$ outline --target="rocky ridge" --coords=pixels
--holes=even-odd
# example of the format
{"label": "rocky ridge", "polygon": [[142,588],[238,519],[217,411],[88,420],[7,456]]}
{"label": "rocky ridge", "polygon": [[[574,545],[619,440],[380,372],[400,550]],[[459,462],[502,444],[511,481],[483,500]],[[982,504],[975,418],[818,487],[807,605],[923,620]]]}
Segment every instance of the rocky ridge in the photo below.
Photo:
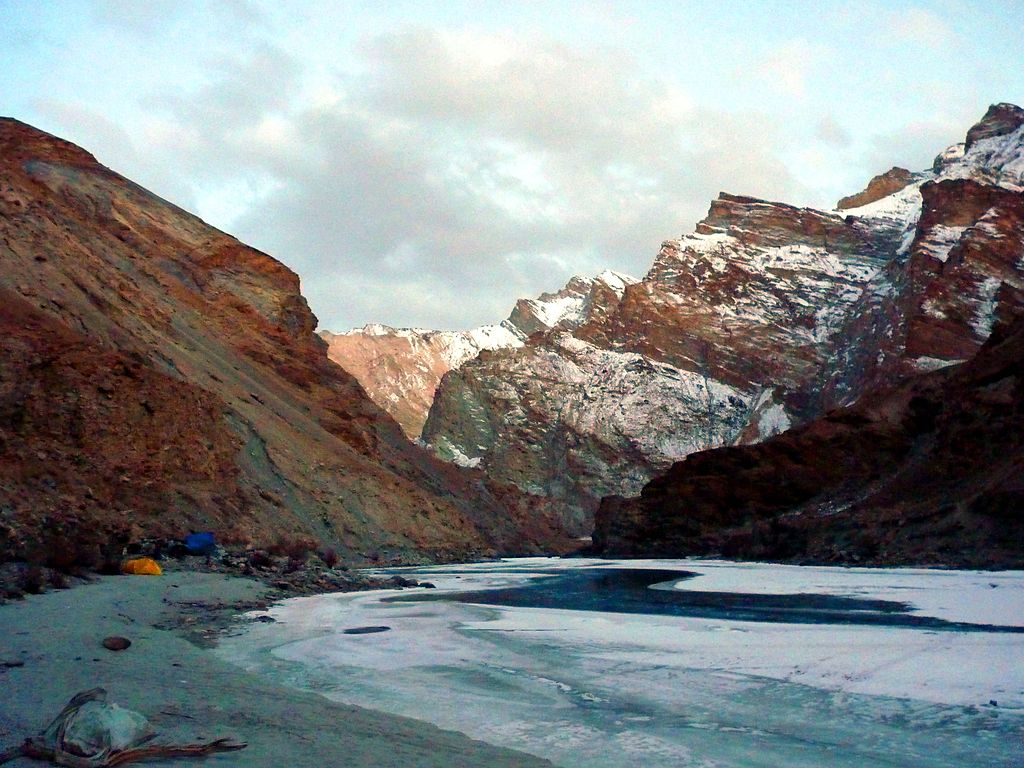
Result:
{"label": "rocky ridge", "polygon": [[571,522],[585,528],[602,495],[635,496],[648,480],[696,450],[757,442],[858,398],[872,388],[969,357],[983,344],[1004,299],[1021,286],[1016,219],[1008,208],[1024,177],[1024,112],[999,104],[972,131],[973,141],[945,150],[931,169],[912,174],[894,169],[842,204],[861,204],[844,210],[821,211],[722,193],[693,233],[664,244],[647,276],[627,289],[614,309],[574,330],[539,334],[520,348],[484,353],[444,377],[423,431],[424,440],[447,445],[484,467],[491,475],[563,503]]}
{"label": "rocky ridge", "polygon": [[[636,280],[608,269],[592,279],[575,275],[560,291],[542,294],[535,299],[520,299],[507,319],[496,325],[483,326],[467,331],[443,331],[414,328],[395,328],[379,324],[371,324],[339,334],[321,330],[318,335],[328,343],[328,356],[355,376],[373,400],[396,419],[411,440],[419,438],[438,385],[445,372],[459,367],[482,351],[521,347],[532,334],[559,329],[570,330],[602,315],[617,303],[626,287]],[[448,452],[448,458],[460,458]]]}
{"label": "rocky ridge", "polygon": [[1004,104],[994,106],[968,134],[968,141],[939,155],[933,169],[906,188],[865,208],[907,215],[906,200],[912,202],[902,241],[893,258],[873,278],[846,318],[833,361],[823,380],[823,416],[759,445],[723,448],[688,457],[645,486],[638,499],[607,498],[596,517],[595,546],[605,553],[694,554],[714,551],[741,557],[878,563],[927,562],[979,566],[1023,564],[1020,509],[1024,500],[1024,445],[1020,441],[1024,388],[1024,110]]}
{"label": "rocky ridge", "polygon": [[868,392],[860,401],[757,445],[726,447],[691,455],[648,484],[637,498],[607,497],[596,514],[594,551],[609,556],[683,556],[713,553],[742,559],[886,565],[909,563],[981,568],[1024,568],[1024,364],[1024,314],[1017,305],[1016,318],[1000,324],[980,352],[968,362],[913,377],[891,388]]}
{"label": "rocky ridge", "polygon": [[107,169],[80,148],[12,119],[0,119],[0,355],[0,559],[26,556],[30,550],[86,530],[127,537],[178,536],[191,529],[214,529],[227,541],[264,543],[282,535],[311,536],[355,560],[466,558],[499,551],[541,551],[561,539],[542,501],[439,460],[407,441],[396,423],[370,400],[355,379],[328,359],[294,273],[271,257],[245,245]]}

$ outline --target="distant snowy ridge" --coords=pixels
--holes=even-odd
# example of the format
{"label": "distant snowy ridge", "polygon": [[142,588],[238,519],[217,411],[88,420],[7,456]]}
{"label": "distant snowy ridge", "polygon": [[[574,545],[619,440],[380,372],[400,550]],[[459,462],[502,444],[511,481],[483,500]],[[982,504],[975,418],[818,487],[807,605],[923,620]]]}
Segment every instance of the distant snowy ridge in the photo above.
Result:
{"label": "distant snowy ridge", "polygon": [[[436,389],[444,374],[463,365],[483,352],[522,347],[531,334],[553,330],[577,328],[590,320],[593,312],[619,300],[627,286],[638,282],[633,278],[608,269],[593,278],[574,276],[560,291],[542,294],[537,299],[520,299],[509,317],[501,322],[464,331],[446,331],[417,328],[401,328],[375,323],[337,334],[321,330],[320,335],[328,344],[330,358],[355,376],[373,400],[397,419],[410,438],[418,438]],[[455,463],[475,462],[460,450],[440,452]]]}
{"label": "distant snowy ridge", "polygon": [[[1010,105],[994,105],[963,142],[942,152],[928,169],[915,172],[894,168],[872,180],[865,191],[843,199],[834,210],[816,210],[722,192],[693,232],[664,242],[643,280],[623,285],[620,300],[598,311],[590,308],[586,322],[565,321],[558,332],[528,337],[523,345],[472,359],[442,381],[422,434],[426,441],[460,451],[498,478],[564,500],[570,520],[585,528],[588,515],[602,495],[632,495],[669,461],[709,447],[756,442],[856,399],[868,387],[968,359],[989,336],[1003,303],[1024,289],[1023,229],[1017,225],[1011,199],[1024,190],[1024,111]],[[570,282],[562,292],[519,303],[512,316],[528,334],[551,313],[571,319],[593,289]]]}

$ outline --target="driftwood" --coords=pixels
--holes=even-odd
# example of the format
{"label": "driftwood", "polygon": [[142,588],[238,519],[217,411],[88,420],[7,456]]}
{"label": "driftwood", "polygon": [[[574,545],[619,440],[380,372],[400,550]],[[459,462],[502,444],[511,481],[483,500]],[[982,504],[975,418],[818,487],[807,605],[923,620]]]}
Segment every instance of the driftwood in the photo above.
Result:
{"label": "driftwood", "polygon": [[218,739],[210,742],[181,745],[145,744],[156,736],[141,716],[126,710],[121,710],[136,728],[134,733],[116,735],[111,732],[90,735],[98,736],[100,743],[94,745],[92,754],[83,754],[72,733],[76,718],[88,704],[117,709],[115,705],[106,705],[106,691],[100,687],[76,694],[51,724],[38,737],[26,739],[21,745],[0,753],[0,764],[22,757],[48,761],[56,765],[71,768],[107,768],[150,759],[201,756],[244,749],[248,745],[228,739]]}

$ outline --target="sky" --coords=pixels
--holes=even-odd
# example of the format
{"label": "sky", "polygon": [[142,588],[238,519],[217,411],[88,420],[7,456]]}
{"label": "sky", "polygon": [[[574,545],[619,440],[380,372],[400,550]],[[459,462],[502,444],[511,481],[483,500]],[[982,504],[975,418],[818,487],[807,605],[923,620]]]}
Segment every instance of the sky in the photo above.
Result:
{"label": "sky", "polygon": [[573,274],[593,275],[607,268],[642,277],[663,242],[691,230],[720,190],[827,209],[891,165],[923,169],[997,101],[1024,104],[1024,0],[786,1],[579,2],[575,0],[330,2],[275,0],[0,0],[0,111],[91,150],[99,161],[292,267],[322,327],[337,331],[371,323],[457,330],[502,320],[518,298],[557,289]]}

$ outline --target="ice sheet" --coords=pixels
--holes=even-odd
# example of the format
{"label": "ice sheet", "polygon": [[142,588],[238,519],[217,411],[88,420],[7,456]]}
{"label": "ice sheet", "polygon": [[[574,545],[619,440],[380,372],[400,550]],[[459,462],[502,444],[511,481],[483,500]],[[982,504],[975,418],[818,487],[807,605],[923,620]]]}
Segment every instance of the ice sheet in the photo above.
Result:
{"label": "ice sheet", "polygon": [[[335,699],[428,720],[485,740],[545,756],[561,766],[817,766],[1011,766],[1018,757],[1024,716],[1024,634],[944,631],[866,626],[767,623],[553,609],[495,607],[454,602],[385,602],[393,590],[292,599],[267,611],[278,623],[253,625],[243,636],[225,639],[218,652],[241,665]],[[416,569],[416,577],[438,585],[431,594],[514,586],[570,568],[651,568],[696,571],[699,577],[662,588],[769,594],[821,593],[912,602],[922,614],[950,620],[1020,625],[1023,574],[909,569],[812,568],[697,560],[600,561],[538,559]],[[343,628],[385,624],[391,631],[369,635],[343,635]]]}

